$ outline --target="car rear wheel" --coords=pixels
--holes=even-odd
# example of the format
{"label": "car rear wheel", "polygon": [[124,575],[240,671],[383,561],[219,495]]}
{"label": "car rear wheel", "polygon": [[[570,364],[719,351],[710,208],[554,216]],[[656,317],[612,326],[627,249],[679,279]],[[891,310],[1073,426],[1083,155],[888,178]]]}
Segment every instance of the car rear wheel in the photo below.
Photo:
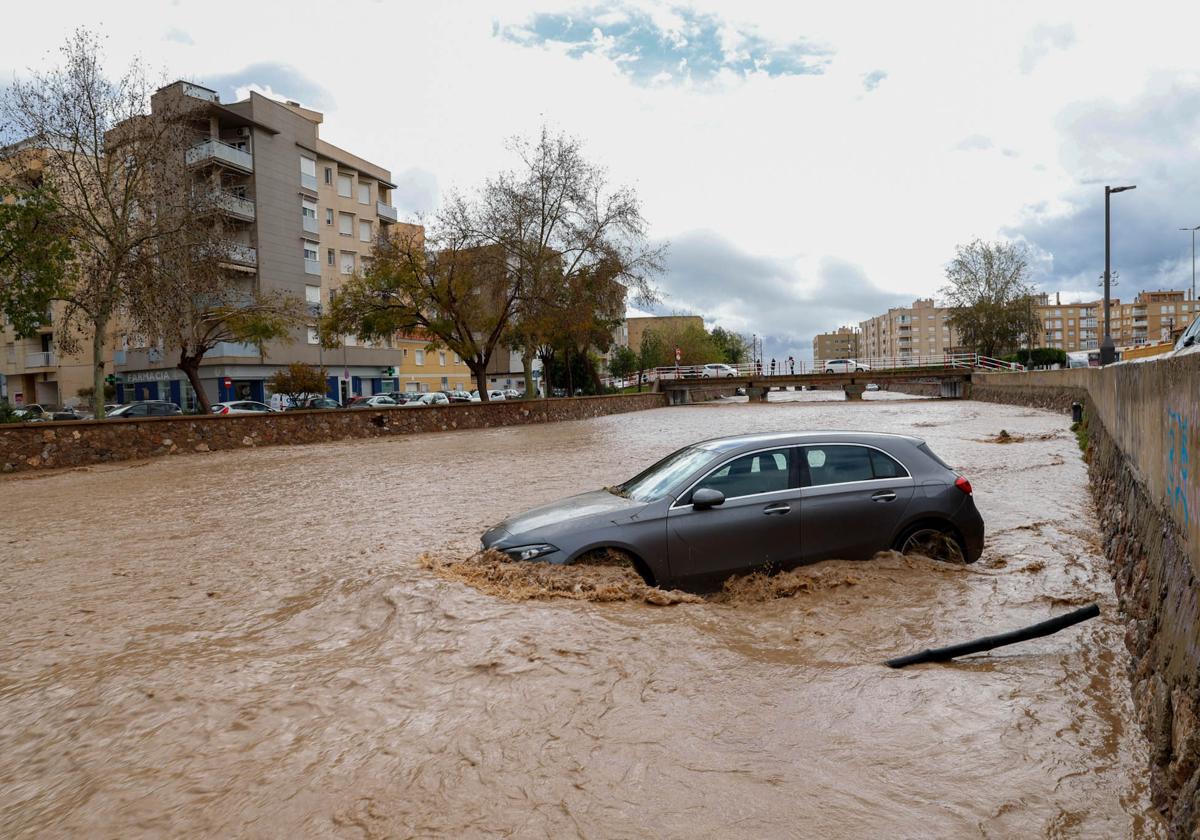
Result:
{"label": "car rear wheel", "polygon": [[857,367],[855,368],[856,372],[863,372],[864,370],[865,369],[861,367]]}
{"label": "car rear wheel", "polygon": [[831,368],[827,368],[825,371],[826,374],[832,374],[836,372]]}
{"label": "car rear wheel", "polygon": [[906,530],[896,542],[894,548],[901,553],[919,555],[946,562],[965,563],[965,551],[961,539],[953,527],[947,524],[928,522],[915,525]]}

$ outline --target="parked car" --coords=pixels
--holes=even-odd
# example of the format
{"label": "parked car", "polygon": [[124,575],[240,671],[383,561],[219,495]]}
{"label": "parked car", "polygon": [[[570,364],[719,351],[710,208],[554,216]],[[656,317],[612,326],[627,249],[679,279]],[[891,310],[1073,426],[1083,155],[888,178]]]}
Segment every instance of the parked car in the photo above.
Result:
{"label": "parked car", "polygon": [[20,422],[36,422],[43,421],[48,419],[48,412],[39,404],[27,404],[16,407],[13,412]]}
{"label": "parked car", "polygon": [[288,406],[287,410],[307,410],[330,409],[338,409],[342,407],[337,401],[327,397],[321,396],[314,396],[303,400],[298,404]]}
{"label": "parked car", "polygon": [[703,365],[702,374],[703,378],[735,377],[739,374],[736,369],[728,364],[716,363],[712,363]]}
{"label": "parked car", "polygon": [[824,372],[828,374],[837,373],[860,372],[867,371],[871,369],[868,364],[851,359],[835,359],[825,361],[824,366]]}
{"label": "parked car", "polygon": [[[504,401],[506,398],[504,391],[492,389],[488,391],[488,397],[490,401]],[[471,402],[480,402],[479,390],[471,391]]]}
{"label": "parked car", "polygon": [[951,470],[920,438],[880,433],[810,432],[744,435],[709,440],[680,449],[623,484],[566,498],[510,517],[482,535],[482,548],[501,551],[513,559],[567,564],[602,550],[626,553],[647,583],[701,590],[715,588],[730,575],[786,569],[831,558],[865,561],[881,550],[892,549],[969,562],[977,560],[983,548],[984,524],[973,502],[971,483]]}
{"label": "parked car", "polygon": [[879,385],[875,383],[868,383],[865,387],[865,391],[876,392],[880,390]]}
{"label": "parked car", "polygon": [[51,413],[48,419],[56,421],[67,421],[91,419],[92,417],[91,413],[84,413],[73,407],[64,407]]}
{"label": "parked car", "polygon": [[1187,355],[1200,352],[1200,315],[1198,315],[1191,324],[1180,336],[1170,354],[1173,357]]}
{"label": "parked car", "polygon": [[372,408],[395,407],[401,404],[388,395],[380,394],[368,397],[357,397],[351,400],[347,405],[348,408]]}
{"label": "parked car", "polygon": [[459,390],[453,391],[444,392],[451,403],[468,403],[472,401],[472,396],[470,392]]}
{"label": "parked car", "polygon": [[523,392],[510,388],[503,389],[504,398],[508,400],[518,400],[523,398]]}
{"label": "parked car", "polygon": [[243,400],[241,401],[229,401],[217,403],[211,406],[211,413],[219,415],[255,414],[276,413],[275,409],[264,403],[256,401]]}
{"label": "parked car", "polygon": [[413,400],[404,403],[405,407],[417,407],[433,405],[446,405],[451,402],[445,393],[438,391],[425,393]]}
{"label": "parked car", "polygon": [[106,417],[114,419],[123,419],[179,415],[183,413],[179,406],[171,402],[160,400],[143,400],[129,403],[116,409]]}

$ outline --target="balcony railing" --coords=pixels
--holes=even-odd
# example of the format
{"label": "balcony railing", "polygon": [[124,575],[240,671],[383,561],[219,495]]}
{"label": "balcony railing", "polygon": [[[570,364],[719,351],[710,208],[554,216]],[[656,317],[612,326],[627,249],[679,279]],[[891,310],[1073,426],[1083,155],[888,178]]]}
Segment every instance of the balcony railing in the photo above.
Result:
{"label": "balcony railing", "polygon": [[315,259],[305,259],[304,262],[305,274],[316,275],[321,275],[321,268],[320,261]]}
{"label": "balcony railing", "polygon": [[304,232],[314,233],[318,233],[318,223],[317,218],[305,215],[306,216],[302,216],[302,224]]}
{"label": "balcony railing", "polygon": [[250,246],[234,242],[224,242],[221,248],[221,256],[226,260],[233,263],[250,266],[257,266],[257,254],[256,249]]}
{"label": "balcony railing", "polygon": [[253,172],[253,156],[248,152],[218,140],[209,139],[194,146],[186,152],[186,161],[188,165],[196,165],[203,164],[213,161],[247,172]]}
{"label": "balcony railing", "polygon": [[301,173],[300,179],[301,187],[316,192],[317,190],[317,179],[315,175],[310,175],[303,173]]}
{"label": "balcony railing", "polygon": [[57,363],[56,354],[51,351],[28,353],[26,356],[25,365],[26,369],[31,368],[56,367]]}
{"label": "balcony railing", "polygon": [[229,215],[249,221],[254,221],[256,217],[256,209],[254,200],[228,192],[221,191],[216,193],[212,196],[213,204]]}
{"label": "balcony railing", "polygon": [[377,215],[381,221],[394,223],[398,221],[398,213],[395,207],[389,205],[381,201],[376,202]]}

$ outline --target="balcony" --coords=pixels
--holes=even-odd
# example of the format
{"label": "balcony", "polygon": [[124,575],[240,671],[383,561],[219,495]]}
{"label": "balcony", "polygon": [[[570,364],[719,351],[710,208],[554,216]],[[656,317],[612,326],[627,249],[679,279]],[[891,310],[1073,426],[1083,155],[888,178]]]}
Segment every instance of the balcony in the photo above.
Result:
{"label": "balcony", "polygon": [[317,192],[318,184],[316,176],[303,173],[301,173],[300,178],[301,187],[312,192]]}
{"label": "balcony", "polygon": [[304,261],[304,269],[306,274],[315,275],[319,276],[321,273],[321,265],[319,260],[306,258]]}
{"label": "balcony", "polygon": [[246,173],[253,173],[253,158],[250,153],[218,140],[210,139],[197,144],[187,151],[185,158],[188,165],[206,165],[211,162],[227,166]]}
{"label": "balcony", "polygon": [[221,191],[213,193],[212,200],[214,205],[227,215],[247,221],[254,221],[256,217],[256,209],[254,200],[228,192]]}
{"label": "balcony", "polygon": [[261,355],[259,350],[256,346],[252,344],[229,342],[218,342],[209,355],[215,357],[257,358]]}
{"label": "balcony", "polygon": [[56,354],[50,350],[41,352],[27,353],[25,361],[25,365],[26,369],[45,368],[51,368],[57,366]]}
{"label": "balcony", "polygon": [[226,242],[222,244],[220,253],[224,260],[237,265],[257,267],[257,250],[250,246],[235,242]]}
{"label": "balcony", "polygon": [[394,223],[398,221],[398,213],[395,207],[394,207],[377,200],[376,205],[377,215],[382,222]]}
{"label": "balcony", "polygon": [[302,224],[304,232],[313,233],[318,233],[319,228],[317,219],[306,215],[302,217]]}

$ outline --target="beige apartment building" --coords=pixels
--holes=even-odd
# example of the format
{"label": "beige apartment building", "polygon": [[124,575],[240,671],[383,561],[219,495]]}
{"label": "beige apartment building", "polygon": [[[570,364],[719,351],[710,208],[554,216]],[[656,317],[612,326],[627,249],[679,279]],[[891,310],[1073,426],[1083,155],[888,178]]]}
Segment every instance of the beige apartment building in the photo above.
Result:
{"label": "beige apartment building", "polygon": [[859,323],[859,357],[864,359],[901,358],[941,355],[960,351],[955,331],[950,326],[948,320],[953,311],[949,308],[938,307],[933,299],[915,300],[912,306],[891,308],[884,314]]}
{"label": "beige apartment building", "polygon": [[857,328],[850,326],[842,326],[832,332],[819,334],[813,338],[814,359],[823,360],[846,358],[857,358],[859,354],[859,332]]}
{"label": "beige apartment building", "polygon": [[636,352],[640,350],[642,338],[645,332],[652,329],[667,334],[683,330],[690,325],[704,329],[703,317],[698,315],[671,315],[669,316],[649,316],[628,318],[623,327],[618,327],[614,334],[617,343],[630,348]]}
{"label": "beige apartment building", "polygon": [[[380,232],[400,223],[390,197],[394,187],[389,170],[320,139],[323,116],[294,102],[282,103],[252,92],[248,99],[226,104],[209,88],[181,81],[160,89],[152,99],[152,107],[164,107],[169,96],[194,98],[195,141],[185,156],[198,184],[216,191],[228,234],[225,268],[260,290],[282,292],[308,301],[315,321],[297,330],[291,342],[273,342],[261,355],[255,346],[224,343],[207,356],[201,370],[202,383],[212,400],[265,399],[268,376],[291,361],[324,366],[329,370],[328,393],[336,399],[404,390],[414,382],[436,390],[443,376],[418,372],[426,344],[407,338],[369,345],[348,337],[343,348],[323,350],[315,319],[343,283],[367,265],[374,240]],[[118,400],[167,398],[187,409],[195,406],[195,395],[171,356],[127,333],[115,349],[114,362],[120,381]]]}
{"label": "beige apartment building", "polygon": [[[1158,290],[1140,292],[1132,303],[1122,303],[1118,298],[1110,301],[1111,332],[1116,347],[1129,347],[1173,341],[1200,312],[1200,304],[1190,298],[1190,292],[1183,290]],[[1041,332],[1035,346],[1053,347],[1069,352],[1098,349],[1103,338],[1103,300],[1061,305],[1059,295],[1052,304],[1044,293],[1037,303],[1037,314]]]}

